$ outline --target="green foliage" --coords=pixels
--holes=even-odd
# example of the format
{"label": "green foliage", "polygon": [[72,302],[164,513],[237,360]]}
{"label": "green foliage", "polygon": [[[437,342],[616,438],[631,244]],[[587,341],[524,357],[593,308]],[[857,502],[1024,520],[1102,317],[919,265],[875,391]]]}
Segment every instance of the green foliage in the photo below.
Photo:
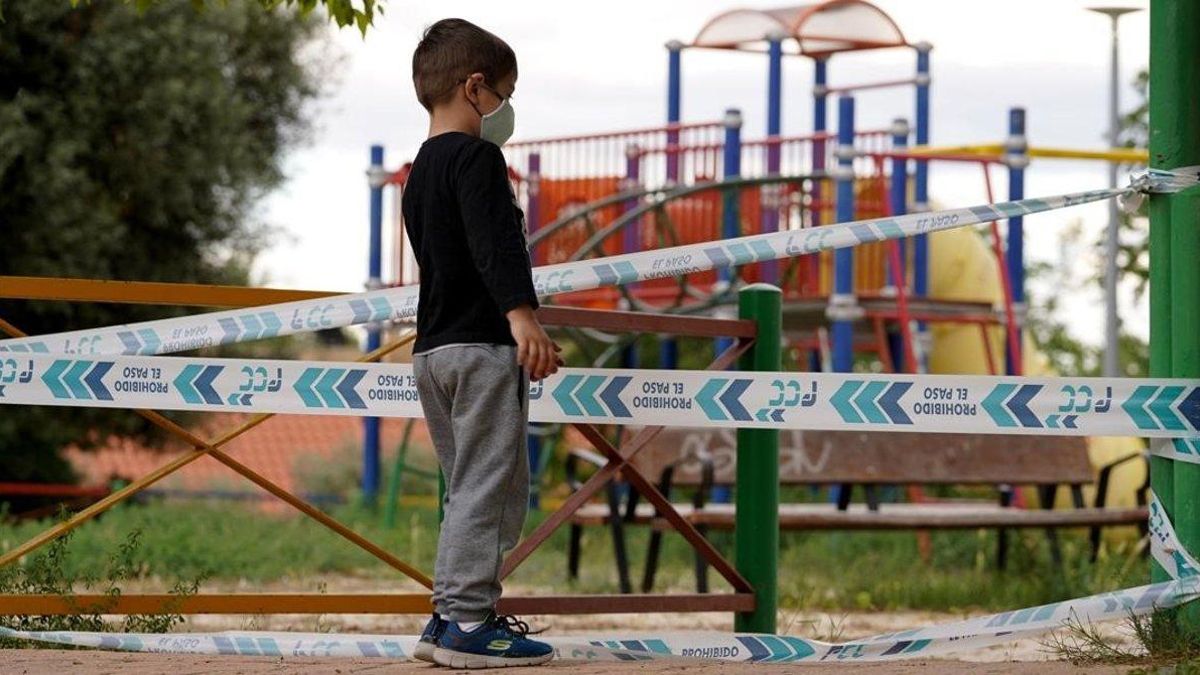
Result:
{"label": "green foliage", "polygon": [[[319,22],[238,2],[195,13],[187,0],[162,0],[145,7],[142,14],[122,2],[96,0],[73,10],[66,2],[11,2],[0,28],[0,222],[5,238],[0,250],[0,274],[126,280],[247,284],[250,264],[271,233],[254,218],[257,199],[283,182],[282,157],[306,135],[305,106],[319,94],[318,74],[306,51],[320,28]],[[101,441],[109,434],[149,434],[147,424],[127,412],[86,409],[63,410],[7,407],[0,409],[0,479],[68,481],[72,476],[57,452],[66,444]],[[13,301],[0,302],[0,316],[32,334],[123,323],[186,313],[195,309]]]}
{"label": "green foliage", "polygon": [[[139,557],[142,535],[141,530],[132,530],[115,548],[104,561],[83,574],[76,574],[68,568],[72,538],[70,533],[52,542],[28,560],[0,570],[0,593],[57,595],[65,597],[69,605],[79,610],[79,614],[56,616],[17,615],[0,617],[0,625],[20,631],[106,631],[164,633],[184,620],[181,615],[169,611],[163,614],[126,616],[119,625],[110,624],[102,618],[106,605],[83,607],[75,599],[78,588],[114,599],[121,595],[120,582],[139,580],[146,576],[150,569]],[[177,581],[170,593],[180,600],[197,592],[202,578],[198,577],[188,582]],[[0,638],[0,648],[24,648],[38,645],[22,640]]]}
{"label": "green foliage", "polygon": [[[1067,376],[1099,376],[1102,371],[1103,346],[1093,347],[1078,339],[1060,317],[1062,311],[1070,310],[1060,306],[1061,297],[1055,289],[1078,286],[1079,280],[1070,278],[1069,270],[1059,270],[1047,263],[1031,264],[1027,272],[1029,279],[1042,279],[1050,290],[1043,298],[1035,291],[1028,323],[1038,345],[1043,348],[1058,372]],[[1143,213],[1121,215],[1117,261],[1119,281],[1132,278],[1134,282],[1134,300],[1139,303],[1144,297],[1149,283],[1149,251],[1148,222]],[[1142,70],[1133,83],[1139,102],[1121,118],[1120,146],[1130,148],[1147,148],[1149,134],[1148,71]],[[1119,361],[1123,377],[1147,377],[1149,370],[1149,347],[1145,341],[1131,334],[1123,332],[1118,337]],[[1060,236],[1060,245],[1075,248],[1080,246],[1080,234],[1077,226]],[[1096,259],[1104,261],[1107,235],[1102,232],[1090,245]],[[1102,265],[1097,267],[1085,278],[1085,282],[1101,288],[1105,271]]]}
{"label": "green foliage", "polygon": [[[1138,299],[1144,297],[1149,281],[1149,224],[1143,207],[1143,211],[1135,215],[1122,214],[1120,229],[1120,239],[1118,251],[1118,270],[1123,277],[1130,277],[1136,280],[1135,295]],[[1121,118],[1120,144],[1123,148],[1148,148],[1149,132],[1149,75],[1146,69],[1138,73],[1133,85],[1138,96],[1138,104]],[[1102,240],[1096,243],[1098,248],[1105,244]]]}
{"label": "green foliage", "polygon": [[1126,632],[1133,637],[1135,645],[1127,646],[1114,643],[1112,636],[1102,631],[1092,624],[1073,617],[1067,620],[1063,630],[1052,634],[1046,643],[1052,653],[1076,665],[1120,664],[1141,666],[1128,672],[1132,675],[1146,675],[1162,671],[1159,667],[1170,666],[1173,673],[1200,673],[1200,642],[1194,634],[1184,631],[1175,619],[1177,608],[1159,611],[1147,616],[1131,615],[1127,621]]}
{"label": "green foliage", "polygon": [[[1053,564],[1043,531],[1010,532],[1009,569],[1003,573],[994,568],[995,532],[933,532],[933,555],[928,564],[922,563],[914,532],[785,533],[780,539],[780,606],[793,610],[897,610],[904,609],[998,611],[1041,604],[1137,584],[1148,573],[1146,561],[1130,545],[1107,548],[1098,563],[1090,563],[1086,532],[1060,532],[1065,563],[1060,567]],[[209,573],[213,579],[285,583],[294,588],[309,588],[314,577],[333,574],[375,579],[399,579],[398,573],[316,523],[300,517],[269,515],[248,506],[208,501],[168,502],[117,508],[79,531],[60,567],[75,578],[103,573],[100,562],[131,531],[145,532],[139,541],[144,570],[169,570],[185,579]],[[585,528],[579,581],[569,584],[564,573],[568,528],[558,529],[541,549],[517,569],[510,583],[521,587],[583,593],[617,592],[611,535],[604,527]],[[402,507],[396,528],[385,527],[382,515],[352,504],[332,509],[332,516],[421,570],[432,570],[437,538],[436,506],[424,507]],[[656,592],[692,592],[694,588],[692,551],[681,537],[669,535],[664,539]],[[45,522],[0,526],[0,551],[40,531]],[[634,527],[628,533],[629,557],[637,571],[646,554],[647,529]],[[732,536],[713,536],[719,548],[731,555]],[[526,526],[527,533],[547,516],[534,511]],[[724,590],[718,575],[711,574],[715,592]]]}
{"label": "green foliage", "polygon": [[[352,25],[356,26],[364,36],[373,23],[375,15],[384,15],[384,0],[358,0],[357,7],[354,0],[257,0],[263,9],[270,11],[282,5],[288,9],[298,8],[300,16],[308,16],[319,7],[324,7],[330,20],[335,22],[340,28]],[[140,12],[146,12],[163,3],[172,0],[119,0],[126,5],[134,7]],[[206,0],[190,0],[190,4],[198,13],[203,11],[211,4]],[[71,8],[89,5],[98,0],[69,0]],[[230,0],[214,0],[213,4],[226,9]],[[0,0],[0,20],[4,19],[4,0]]]}

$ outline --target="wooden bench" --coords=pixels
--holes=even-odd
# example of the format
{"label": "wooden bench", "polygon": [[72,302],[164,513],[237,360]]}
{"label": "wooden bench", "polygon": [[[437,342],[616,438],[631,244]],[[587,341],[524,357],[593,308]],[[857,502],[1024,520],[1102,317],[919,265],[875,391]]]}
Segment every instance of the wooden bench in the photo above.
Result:
{"label": "wooden bench", "polygon": [[[780,434],[779,485],[839,486],[836,503],[788,503],[780,505],[780,530],[913,530],[993,528],[999,530],[998,566],[1005,566],[1007,528],[1046,528],[1056,562],[1060,556],[1054,531],[1059,528],[1090,527],[1094,558],[1103,526],[1144,525],[1148,515],[1145,505],[1146,484],[1139,491],[1137,508],[1106,508],[1110,472],[1126,462],[1141,460],[1142,454],[1130,454],[1097,469],[1091,467],[1083,438],[916,433],[785,431]],[[702,531],[734,529],[734,504],[710,502],[713,487],[734,484],[736,471],[736,432],[732,429],[674,429],[665,429],[631,462],[669,498],[680,488],[692,488],[690,502],[675,504],[678,511]],[[649,504],[639,503],[636,492],[609,484],[607,503],[588,503],[572,516],[568,554],[568,574],[577,577],[583,527],[606,525],[611,529],[622,592],[631,592],[625,542],[625,528],[631,525],[651,526],[650,542],[642,584],[643,593],[652,590],[663,532],[672,528]],[[935,501],[916,503],[879,503],[879,487],[887,485],[927,485],[986,486],[997,488],[996,501]],[[567,462],[567,479],[577,487],[580,460],[600,465],[604,460],[590,451],[572,450]],[[1017,486],[1036,487],[1041,509],[1017,508],[1011,504]],[[1051,510],[1059,487],[1068,488],[1074,509]],[[702,593],[707,591],[705,561],[696,558],[697,586]],[[1091,506],[1084,504],[1083,485],[1097,483],[1096,498]],[[850,504],[854,485],[861,487],[866,503]]]}

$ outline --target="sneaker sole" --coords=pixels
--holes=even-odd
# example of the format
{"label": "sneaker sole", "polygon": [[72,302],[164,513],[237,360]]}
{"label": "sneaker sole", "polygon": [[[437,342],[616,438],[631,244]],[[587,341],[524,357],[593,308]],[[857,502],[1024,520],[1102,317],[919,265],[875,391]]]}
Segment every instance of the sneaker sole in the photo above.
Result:
{"label": "sneaker sole", "polygon": [[551,652],[543,656],[525,657],[503,657],[482,655],[455,651],[443,648],[435,648],[433,652],[433,660],[436,664],[446,667],[458,669],[474,669],[497,668],[540,665],[553,659],[555,653]]}
{"label": "sneaker sole", "polygon": [[415,659],[429,663],[435,663],[434,658],[435,645],[433,643],[425,642],[418,642],[414,648],[412,655]]}

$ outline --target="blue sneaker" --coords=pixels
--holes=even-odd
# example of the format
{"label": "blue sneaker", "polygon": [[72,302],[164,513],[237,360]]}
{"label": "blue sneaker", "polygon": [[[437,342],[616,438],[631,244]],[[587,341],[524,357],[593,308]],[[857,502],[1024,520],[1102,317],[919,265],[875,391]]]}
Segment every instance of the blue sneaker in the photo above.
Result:
{"label": "blue sneaker", "polygon": [[554,655],[553,648],[548,644],[528,639],[529,626],[516,618],[492,614],[480,625],[470,632],[462,630],[457,622],[447,622],[434,650],[433,659],[439,665],[458,669],[488,668],[537,665],[550,661]]}
{"label": "blue sneaker", "polygon": [[430,620],[426,625],[413,651],[413,658],[430,663],[434,663],[434,659],[433,655],[437,642],[445,628],[448,622],[441,619],[439,615],[435,612]]}

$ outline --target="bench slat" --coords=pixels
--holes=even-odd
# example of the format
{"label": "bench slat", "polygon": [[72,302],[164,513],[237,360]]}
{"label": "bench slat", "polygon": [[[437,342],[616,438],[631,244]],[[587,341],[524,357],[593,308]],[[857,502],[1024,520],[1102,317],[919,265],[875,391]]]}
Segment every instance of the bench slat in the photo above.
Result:
{"label": "bench slat", "polygon": [[[780,432],[780,483],[784,485],[872,484],[989,485],[1004,483],[1019,485],[1085,484],[1094,482],[1094,472],[1087,455],[1085,438],[1020,435],[1006,436],[974,434],[902,433],[793,430]],[[672,483],[682,486],[699,485],[701,477],[701,455],[713,457],[715,484],[733,484],[736,470],[736,432],[732,429],[705,429],[665,428],[633,461],[640,471],[653,480],[668,465],[678,462]]]}

